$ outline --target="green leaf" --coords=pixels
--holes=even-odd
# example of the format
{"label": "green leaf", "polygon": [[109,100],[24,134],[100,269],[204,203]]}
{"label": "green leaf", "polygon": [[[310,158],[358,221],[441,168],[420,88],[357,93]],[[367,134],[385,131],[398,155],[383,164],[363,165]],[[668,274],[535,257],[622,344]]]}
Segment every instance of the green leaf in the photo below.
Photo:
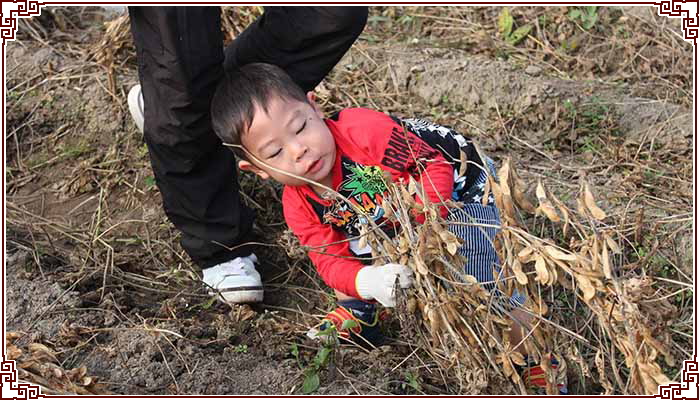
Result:
{"label": "green leaf", "polygon": [[306,374],[303,384],[302,389],[303,394],[309,394],[317,390],[320,385],[320,380],[318,375],[316,371],[311,371]]}
{"label": "green leaf", "polygon": [[588,30],[592,28],[595,24],[597,22],[598,16],[597,14],[591,14],[593,15],[589,15],[589,16],[584,24],[584,29]]}
{"label": "green leaf", "polygon": [[585,8],[588,14],[591,15],[596,15],[597,6],[586,6]]}
{"label": "green leaf", "polygon": [[499,33],[506,39],[509,37],[512,31],[513,19],[509,12],[508,8],[504,7],[501,12],[499,16],[498,23]]}
{"label": "green leaf", "polygon": [[570,19],[574,20],[580,17],[581,15],[581,10],[577,9],[571,9],[568,14],[568,15]]}
{"label": "green leaf", "polygon": [[206,310],[210,308],[214,303],[217,299],[217,296],[212,296],[211,298],[204,303],[202,305],[202,309]]}
{"label": "green leaf", "polygon": [[509,44],[514,45],[518,44],[524,39],[525,39],[530,32],[532,28],[532,24],[527,24],[515,30],[512,34],[507,40]]}
{"label": "green leaf", "polygon": [[353,329],[359,326],[359,324],[356,320],[348,319],[349,320],[344,320],[341,327],[341,331],[344,331]]}
{"label": "green leaf", "polygon": [[294,357],[298,359],[299,355],[299,352],[298,347],[296,343],[293,343],[291,346],[291,353]]}
{"label": "green leaf", "polygon": [[420,386],[417,380],[417,377],[410,372],[407,372],[406,375],[407,382],[410,387],[417,391],[420,390]]}
{"label": "green leaf", "polygon": [[314,359],[314,364],[317,368],[317,369],[322,367],[326,362],[331,351],[331,348],[328,347],[324,347],[319,350]]}
{"label": "green leaf", "polygon": [[150,176],[149,176],[145,178],[145,184],[146,188],[151,188],[155,186],[156,185],[156,181],[154,177]]}

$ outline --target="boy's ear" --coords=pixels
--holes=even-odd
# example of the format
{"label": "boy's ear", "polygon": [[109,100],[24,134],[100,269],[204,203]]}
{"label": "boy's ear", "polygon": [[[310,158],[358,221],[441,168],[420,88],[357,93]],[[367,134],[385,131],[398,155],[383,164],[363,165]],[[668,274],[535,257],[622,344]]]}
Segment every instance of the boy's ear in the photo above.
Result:
{"label": "boy's ear", "polygon": [[239,160],[238,165],[239,169],[243,171],[247,171],[255,173],[263,179],[269,179],[270,175],[266,172],[261,169],[250,162],[245,160]]}
{"label": "boy's ear", "polygon": [[306,95],[307,100],[312,107],[315,112],[319,117],[319,118],[323,119],[324,117],[322,110],[316,102],[316,96],[314,92],[313,91],[309,91]]}

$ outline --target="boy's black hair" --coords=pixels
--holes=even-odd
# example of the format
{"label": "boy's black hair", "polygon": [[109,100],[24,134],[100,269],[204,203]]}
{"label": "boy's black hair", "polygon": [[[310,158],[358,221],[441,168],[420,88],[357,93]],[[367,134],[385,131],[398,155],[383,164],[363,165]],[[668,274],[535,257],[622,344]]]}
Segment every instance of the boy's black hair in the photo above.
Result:
{"label": "boy's black hair", "polygon": [[[263,63],[252,63],[227,71],[218,85],[211,103],[211,115],[213,128],[218,137],[226,144],[241,145],[241,137],[250,127],[252,123],[256,105],[268,113],[268,106],[271,100],[276,97],[288,100],[307,101],[305,94],[284,70],[274,65]],[[235,147],[230,147],[236,155],[244,159],[248,159],[243,150]]]}

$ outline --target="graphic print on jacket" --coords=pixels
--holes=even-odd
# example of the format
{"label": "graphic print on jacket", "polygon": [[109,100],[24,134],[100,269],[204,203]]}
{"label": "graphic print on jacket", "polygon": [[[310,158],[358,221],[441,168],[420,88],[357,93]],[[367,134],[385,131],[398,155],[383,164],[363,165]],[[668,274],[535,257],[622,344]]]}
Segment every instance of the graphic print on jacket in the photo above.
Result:
{"label": "graphic print on jacket", "polygon": [[[375,223],[379,225],[385,222],[385,213],[382,205],[385,194],[388,189],[385,180],[384,171],[378,166],[364,166],[342,156],[342,181],[337,191],[352,203],[356,208],[360,210]],[[362,213],[357,213],[353,207],[343,200],[338,200],[328,207],[324,207],[322,216],[324,222],[332,225],[334,229],[340,230],[350,237],[359,236],[360,232],[360,226],[368,223]],[[388,233],[394,230],[383,226],[384,230]]]}

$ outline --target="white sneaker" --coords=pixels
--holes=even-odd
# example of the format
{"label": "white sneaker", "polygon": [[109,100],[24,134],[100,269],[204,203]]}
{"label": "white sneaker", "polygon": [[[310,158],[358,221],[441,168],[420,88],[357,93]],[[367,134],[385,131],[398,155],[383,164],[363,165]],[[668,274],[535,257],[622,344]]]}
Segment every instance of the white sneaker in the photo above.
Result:
{"label": "white sneaker", "polygon": [[130,113],[139,131],[139,132],[143,133],[144,129],[144,106],[143,97],[140,85],[135,85],[129,91],[127,100]]}
{"label": "white sneaker", "polygon": [[[227,303],[242,303],[261,302],[263,299],[263,289],[260,275],[256,270],[254,265],[257,261],[257,257],[254,253],[247,257],[239,257],[235,259],[203,270],[203,280],[209,287],[218,291]],[[216,292],[210,291],[210,295]]]}

